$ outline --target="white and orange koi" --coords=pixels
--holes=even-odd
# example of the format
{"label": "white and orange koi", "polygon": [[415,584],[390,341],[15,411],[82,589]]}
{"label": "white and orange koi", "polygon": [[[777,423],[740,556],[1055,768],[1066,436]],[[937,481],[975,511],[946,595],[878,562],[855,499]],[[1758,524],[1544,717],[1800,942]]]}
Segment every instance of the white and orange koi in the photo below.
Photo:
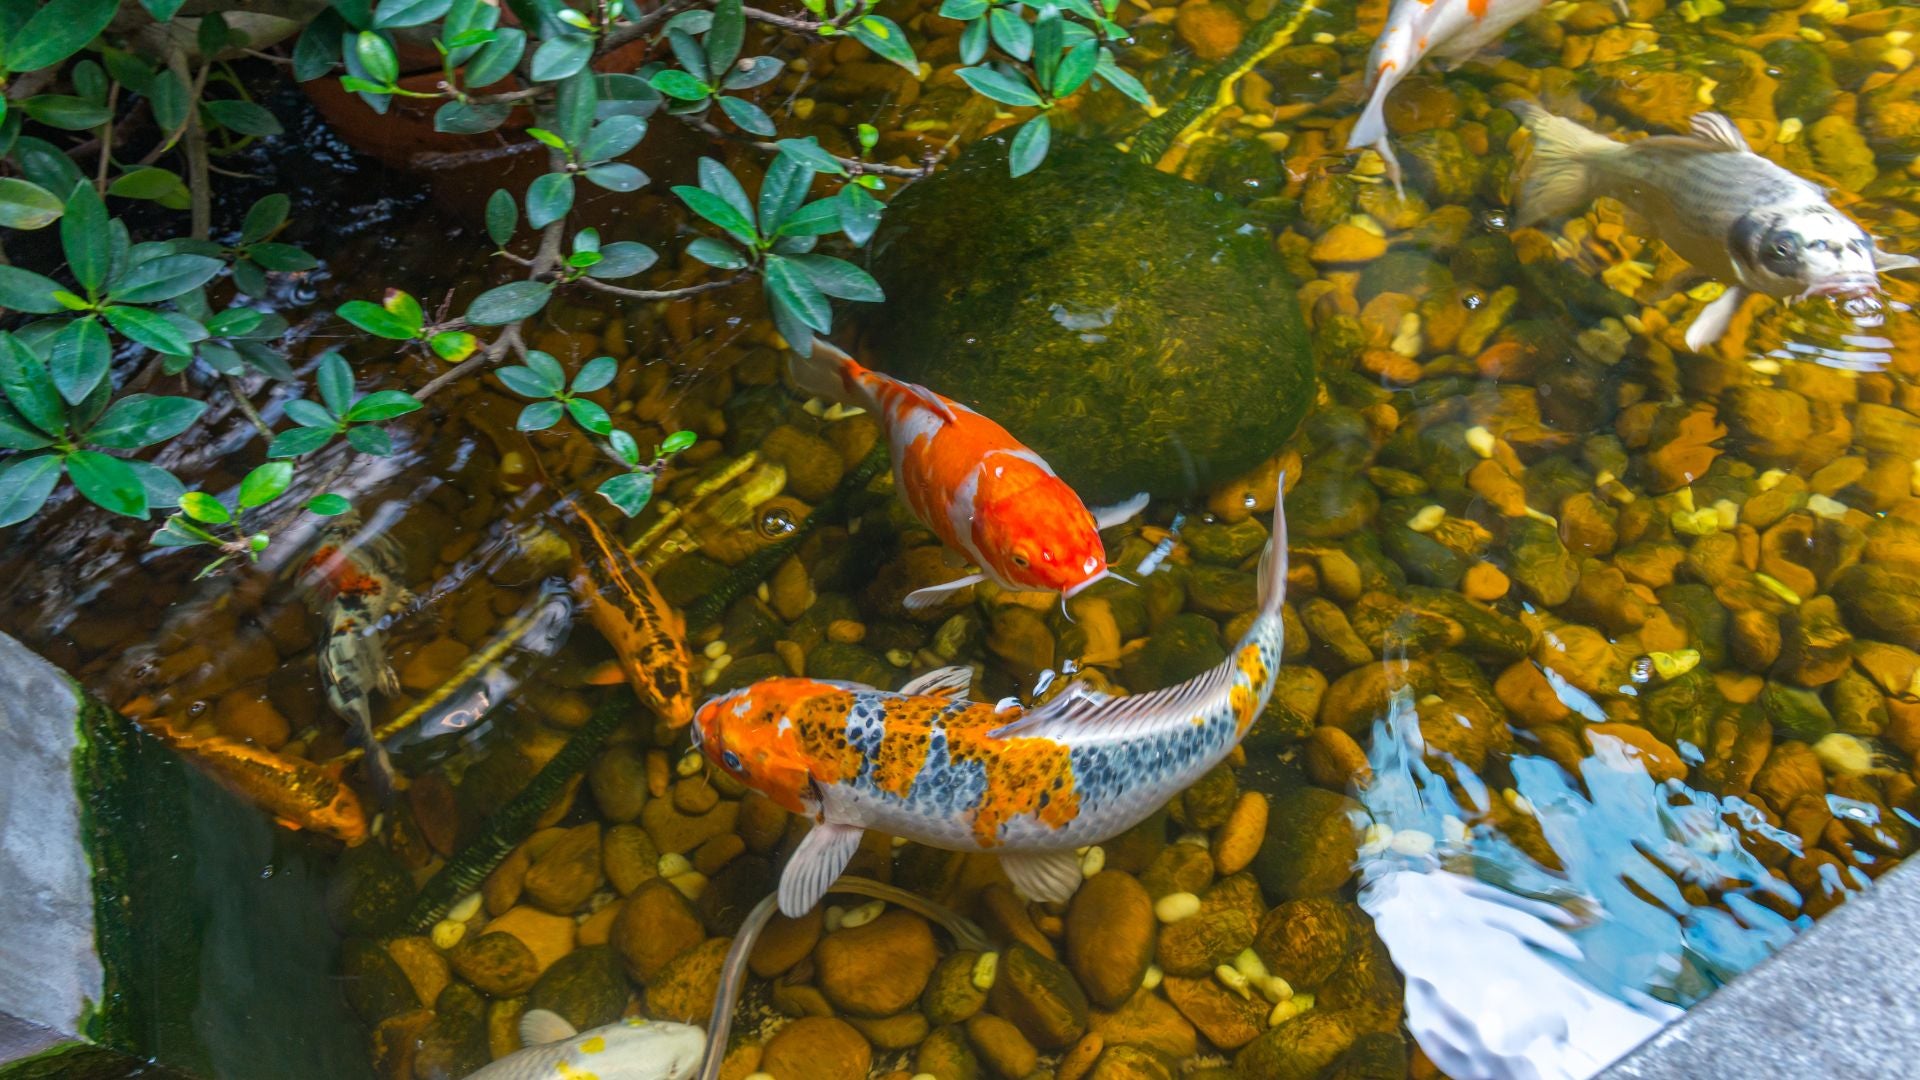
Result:
{"label": "white and orange koi", "polygon": [[930,607],[951,592],[985,579],[1008,589],[1058,592],[1069,597],[1104,577],[1110,572],[1099,531],[1136,516],[1148,501],[1145,492],[1115,507],[1092,511],[1037,453],[1019,442],[995,421],[931,390],[868,369],[837,348],[819,341],[810,357],[794,357],[793,380],[807,393],[866,409],[880,419],[889,437],[897,488],[914,515],[951,548],[969,557],[979,572],[910,594],[904,602],[909,611]]}
{"label": "white and orange koi", "polygon": [[728,774],[816,823],[786,866],[779,887],[779,908],[794,917],[810,910],[844,870],[867,828],[949,850],[995,852],[1018,891],[1035,900],[1065,900],[1082,880],[1077,849],[1110,838],[1137,824],[1231,753],[1264,707],[1280,671],[1286,567],[1284,510],[1262,561],[1259,613],[1226,661],[1175,687],[1115,699],[1077,684],[1035,709],[967,700],[972,671],[963,665],[929,671],[895,693],[844,682],[785,677],[766,679],[708,702],[696,715],[692,737],[704,754]]}
{"label": "white and orange koi", "polygon": [[371,693],[397,694],[401,688],[386,651],[388,619],[409,598],[406,590],[394,580],[400,566],[399,553],[385,534],[368,535],[357,516],[348,513],[336,519],[322,535],[319,546],[299,570],[299,580],[311,601],[324,607],[326,634],[319,656],[319,668],[326,696],[333,709],[350,723],[357,743],[365,750],[371,779],[383,793],[403,786],[390,758],[375,736],[371,708]]}

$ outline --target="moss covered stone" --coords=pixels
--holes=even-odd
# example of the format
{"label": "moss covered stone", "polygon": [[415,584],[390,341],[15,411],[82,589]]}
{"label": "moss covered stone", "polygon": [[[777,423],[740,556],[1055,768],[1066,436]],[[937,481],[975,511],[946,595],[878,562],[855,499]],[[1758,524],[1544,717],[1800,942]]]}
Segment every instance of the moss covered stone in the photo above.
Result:
{"label": "moss covered stone", "polygon": [[874,308],[867,329],[879,366],[977,408],[1039,452],[1090,501],[1112,501],[1144,488],[1160,496],[1190,495],[1257,465],[1290,435],[1314,396],[1312,358],[1289,280],[1272,245],[1220,195],[1095,145],[1059,146],[1035,173],[1009,180],[1003,137],[977,143],[946,173],[907,189],[890,206],[874,244],[874,271],[889,299]]}

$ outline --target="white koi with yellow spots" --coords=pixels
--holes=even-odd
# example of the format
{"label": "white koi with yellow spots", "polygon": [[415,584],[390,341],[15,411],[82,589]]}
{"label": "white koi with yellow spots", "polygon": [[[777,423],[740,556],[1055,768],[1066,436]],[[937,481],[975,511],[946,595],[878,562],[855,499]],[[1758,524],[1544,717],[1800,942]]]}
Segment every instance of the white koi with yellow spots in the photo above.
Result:
{"label": "white koi with yellow spots", "polygon": [[707,1042],[703,1030],[683,1024],[630,1017],[580,1034],[558,1014],[537,1009],[523,1015],[520,1031],[525,1047],[469,1075],[465,1080],[688,1080],[700,1068]]}
{"label": "white koi with yellow spots", "polygon": [[1223,663],[1177,686],[1117,699],[1076,686],[1034,709],[967,700],[970,670],[962,666],[926,673],[897,692],[817,679],[773,677],[715,699],[695,715],[694,742],[714,763],[782,806],[817,822],[782,872],[780,910],[795,917],[811,909],[843,871],[867,828],[948,850],[993,852],[1020,893],[1037,900],[1065,900],[1082,880],[1077,848],[1110,839],[1143,820],[1225,758],[1244,736],[1270,697],[1281,665],[1287,537],[1282,510],[1261,567],[1260,608],[1252,624]]}

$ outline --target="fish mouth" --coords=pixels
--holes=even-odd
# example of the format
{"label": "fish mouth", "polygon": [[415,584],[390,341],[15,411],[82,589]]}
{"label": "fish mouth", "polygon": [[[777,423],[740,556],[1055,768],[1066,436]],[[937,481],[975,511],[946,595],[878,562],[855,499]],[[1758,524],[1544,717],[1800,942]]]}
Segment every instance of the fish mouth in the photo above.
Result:
{"label": "fish mouth", "polygon": [[1087,589],[1110,576],[1111,567],[1103,567],[1101,570],[1078,583],[1061,590],[1062,597],[1070,600]]}
{"label": "fish mouth", "polygon": [[1864,299],[1881,295],[1882,289],[1877,277],[1870,275],[1847,275],[1814,283],[1796,299],[1803,300],[1818,297],[1837,299]]}

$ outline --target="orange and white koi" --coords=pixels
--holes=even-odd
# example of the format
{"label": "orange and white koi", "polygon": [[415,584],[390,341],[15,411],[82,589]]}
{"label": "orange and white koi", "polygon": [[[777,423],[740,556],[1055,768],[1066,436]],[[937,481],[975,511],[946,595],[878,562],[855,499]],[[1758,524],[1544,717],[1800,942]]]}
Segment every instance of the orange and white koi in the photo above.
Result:
{"label": "orange and white koi", "polygon": [[882,421],[889,439],[897,487],[913,514],[951,548],[969,557],[979,572],[908,595],[904,606],[918,611],[938,602],[947,594],[985,579],[1008,589],[1058,592],[1069,597],[1110,573],[1099,531],[1136,516],[1148,502],[1145,492],[1115,507],[1092,511],[1037,453],[1019,442],[995,421],[924,387],[872,371],[832,345],[819,341],[810,357],[794,357],[793,379],[804,392],[868,410]]}
{"label": "orange and white koi", "polygon": [[161,740],[224,787],[270,815],[282,826],[332,837],[354,847],[368,837],[368,822],[364,807],[352,789],[340,779],[339,770],[224,737],[197,737],[181,732],[155,717],[140,721],[142,728]]}
{"label": "orange and white koi", "polygon": [[614,540],[581,508],[567,504],[591,543],[575,554],[572,585],[590,620],[614,649],[619,670],[640,700],[677,729],[692,721],[691,659],[687,646],[684,620],[666,601],[651,578],[624,547]]}
{"label": "orange and white koi", "polygon": [[819,679],[774,677],[714,699],[695,718],[693,741],[719,768],[786,808],[816,821],[782,873],[778,905],[789,916],[809,911],[841,874],[867,828],[949,850],[995,852],[1018,891],[1035,900],[1065,900],[1081,881],[1077,849],[1130,829],[1230,754],[1265,706],[1280,670],[1286,566],[1284,510],[1261,563],[1260,605],[1256,618],[1225,662],[1185,683],[1116,700],[1075,683],[1050,702],[1031,709],[967,700],[972,671],[964,666],[937,669],[911,681],[897,693]]}
{"label": "orange and white koi", "polygon": [[410,595],[395,580],[401,565],[398,550],[384,533],[369,534],[355,514],[338,517],[322,535],[319,546],[299,570],[299,581],[315,605],[325,605],[326,635],[319,657],[320,674],[329,705],[350,723],[356,743],[365,750],[370,775],[379,791],[390,792],[403,785],[388,755],[375,736],[371,707],[371,693],[397,694],[401,688],[386,651],[388,620]]}
{"label": "orange and white koi", "polygon": [[1456,67],[1501,37],[1512,27],[1543,8],[1546,0],[1394,0],[1384,27],[1369,56],[1367,70],[1370,99],[1350,135],[1348,148],[1371,146],[1379,152],[1397,189],[1402,185],[1402,172],[1388,140],[1384,109],[1390,90],[1430,54]]}

